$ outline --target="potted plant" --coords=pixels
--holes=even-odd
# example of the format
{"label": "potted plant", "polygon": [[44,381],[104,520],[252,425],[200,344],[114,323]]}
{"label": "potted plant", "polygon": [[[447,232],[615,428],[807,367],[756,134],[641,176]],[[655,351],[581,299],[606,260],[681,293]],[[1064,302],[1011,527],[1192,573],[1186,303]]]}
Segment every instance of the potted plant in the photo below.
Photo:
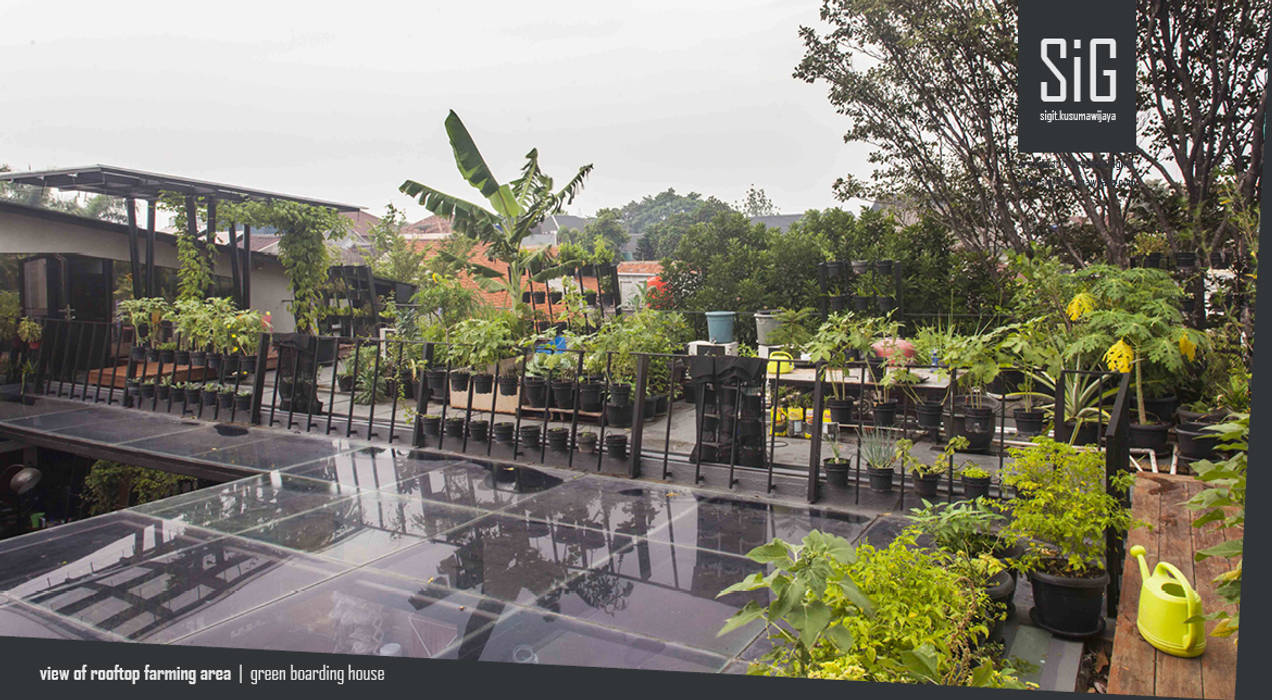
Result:
{"label": "potted plant", "polygon": [[1021,374],[1021,380],[1015,392],[1007,393],[1005,398],[1023,400],[1023,407],[1013,409],[1013,418],[1018,435],[1030,437],[1044,433],[1047,414],[1038,404],[1039,395],[1035,389],[1038,377],[1037,372],[1043,368],[1051,369],[1060,365],[1060,352],[1046,326],[1044,318],[1039,317],[1026,322],[1008,327],[999,347],[1007,360],[1012,361]]}
{"label": "potted plant", "polygon": [[893,365],[901,360],[893,356],[888,359],[888,366],[877,383],[878,390],[873,411],[875,426],[894,426],[898,402],[891,394],[892,387],[901,387],[905,392],[910,392],[914,386],[922,382],[924,378],[905,367]]}
{"label": "potted plant", "polygon": [[1004,483],[1025,494],[1003,507],[1010,519],[1003,534],[1031,543],[1016,564],[1030,578],[1036,608],[1030,613],[1037,625],[1058,635],[1077,638],[1098,634],[1104,628],[1104,592],[1109,580],[1105,558],[1106,531],[1124,533],[1136,524],[1127,506],[1114,494],[1126,492],[1134,482],[1134,473],[1121,471],[1106,482],[1103,456],[1045,438],[1037,438],[1030,448],[1012,448],[1013,462],[1004,477]]}
{"label": "potted plant", "polygon": [[1164,232],[1149,232],[1145,231],[1135,235],[1131,242],[1132,253],[1141,258],[1145,267],[1150,268],[1160,268],[1164,257],[1170,248]]}
{"label": "potted plant", "polygon": [[989,472],[981,467],[970,463],[965,465],[959,472],[962,485],[964,499],[976,499],[988,496],[991,476]]}
{"label": "potted plant", "polygon": [[823,464],[826,474],[827,483],[832,486],[845,489],[848,485],[848,474],[852,460],[841,457],[840,450],[840,444],[837,436],[832,436],[829,442],[833,457],[824,459]]}
{"label": "potted plant", "polygon": [[235,396],[235,409],[241,411],[246,411],[251,409],[253,394],[252,390],[239,390]]}
{"label": "potted plant", "polygon": [[547,433],[547,439],[548,447],[555,452],[566,452],[569,448],[570,429],[563,427],[555,427],[549,429]]}
{"label": "potted plant", "polygon": [[968,438],[968,451],[982,451],[987,450],[992,441],[995,420],[993,409],[985,403],[986,386],[998,376],[1000,367],[997,339],[1004,329],[996,329],[982,332],[954,337],[946,348],[942,360],[948,367],[941,370],[946,376],[953,376],[952,368],[956,371],[959,384],[966,390],[965,400],[954,410],[953,433]]}
{"label": "potted plant", "polygon": [[427,435],[438,436],[441,431],[441,416],[434,414],[425,414],[420,417],[420,424],[422,432]]}
{"label": "potted plant", "polygon": [[578,449],[582,452],[590,454],[594,453],[597,445],[598,437],[597,433],[590,431],[583,431],[578,434],[576,438]]}
{"label": "potted plant", "polygon": [[218,404],[219,408],[228,410],[233,408],[236,400],[236,390],[231,386],[224,385],[219,388],[218,399]]}
{"label": "potted plant", "polygon": [[172,387],[172,381],[171,377],[164,377],[159,379],[155,386],[155,396],[162,401],[166,401],[170,399]]}
{"label": "potted plant", "polygon": [[831,396],[825,400],[825,406],[830,411],[831,421],[841,425],[851,423],[853,402],[849,397],[847,376],[850,363],[847,352],[852,349],[857,320],[850,311],[832,315],[820,325],[804,349],[812,362],[825,364],[824,376],[831,389]]}
{"label": "potted plant", "polygon": [[[483,394],[492,392],[494,379],[492,368],[500,361],[510,356],[515,351],[515,338],[509,316],[498,315],[492,318],[470,318],[459,322],[451,332],[452,345],[449,352],[452,366],[457,365],[470,371],[475,385],[473,389],[475,393]],[[467,389],[467,378],[457,380],[454,371],[452,377],[452,389],[458,381],[464,385],[461,391]]]}
{"label": "potted plant", "polygon": [[875,491],[891,491],[894,472],[894,466],[900,457],[901,453],[901,445],[880,434],[872,433],[861,436],[859,450],[861,459],[867,463],[870,488]]}

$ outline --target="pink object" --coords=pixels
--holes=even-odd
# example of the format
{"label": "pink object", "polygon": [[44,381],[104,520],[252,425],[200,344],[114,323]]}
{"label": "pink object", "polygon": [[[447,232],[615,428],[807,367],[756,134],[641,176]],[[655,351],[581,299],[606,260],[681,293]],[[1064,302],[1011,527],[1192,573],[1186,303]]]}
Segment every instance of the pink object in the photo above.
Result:
{"label": "pink object", "polygon": [[909,341],[897,338],[884,338],[872,344],[871,348],[877,356],[884,359],[893,360],[894,354],[898,354],[903,358],[907,360],[912,360],[916,353],[915,346]]}

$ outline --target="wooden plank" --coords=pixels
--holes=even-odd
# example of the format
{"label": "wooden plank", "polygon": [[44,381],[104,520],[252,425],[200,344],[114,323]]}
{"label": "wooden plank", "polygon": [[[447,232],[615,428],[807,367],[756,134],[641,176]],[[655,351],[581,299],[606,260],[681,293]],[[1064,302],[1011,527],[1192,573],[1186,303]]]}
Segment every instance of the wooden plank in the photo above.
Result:
{"label": "wooden plank", "polygon": [[[1135,623],[1137,611],[1141,577],[1136,559],[1128,554],[1130,547],[1137,544],[1145,547],[1149,561],[1155,561],[1158,553],[1158,534],[1146,528],[1137,528],[1128,535],[1127,547],[1128,553],[1124,564],[1121,595],[1109,674],[1108,693],[1155,696],[1156,668],[1156,651],[1139,636]],[[1136,519],[1156,526],[1160,512],[1160,484],[1142,473],[1136,481],[1132,494],[1132,511]]]}
{"label": "wooden plank", "polygon": [[[1203,697],[1230,700],[1235,697],[1235,682],[1237,649],[1234,638],[1208,637],[1206,652],[1201,656]],[[1220,610],[1234,611],[1233,606],[1227,604],[1215,593],[1214,578],[1229,568],[1231,561],[1221,558],[1210,558],[1194,564],[1196,579],[1193,583],[1201,596],[1203,609],[1207,614]],[[1194,551],[1210,547],[1241,534],[1240,529],[1225,531],[1213,523],[1201,528],[1194,528],[1193,539]],[[1189,487],[1190,497],[1206,488],[1203,483],[1194,481]],[[1207,635],[1217,624],[1217,620],[1206,624]]]}
{"label": "wooden plank", "polygon": [[[1188,486],[1193,479],[1170,478],[1164,480],[1160,496],[1160,509],[1158,534],[1159,546],[1159,558],[1148,560],[1151,568],[1159,561],[1166,561],[1176,566],[1190,583],[1196,581],[1193,563],[1193,535],[1191,523],[1194,514],[1183,505],[1189,497]],[[1202,658],[1183,658],[1156,651],[1156,694],[1160,696],[1202,698]]]}

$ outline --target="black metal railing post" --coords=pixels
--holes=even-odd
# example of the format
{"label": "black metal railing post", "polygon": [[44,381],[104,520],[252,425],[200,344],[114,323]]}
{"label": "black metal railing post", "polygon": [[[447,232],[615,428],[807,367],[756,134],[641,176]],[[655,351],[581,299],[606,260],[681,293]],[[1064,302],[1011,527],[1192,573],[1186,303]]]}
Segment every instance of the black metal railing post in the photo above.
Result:
{"label": "black metal railing post", "polygon": [[[1108,428],[1105,452],[1106,470],[1105,476],[1106,492],[1119,499],[1124,507],[1130,507],[1129,493],[1116,491],[1113,487],[1113,478],[1120,473],[1130,471],[1129,438],[1130,411],[1129,406],[1130,373],[1122,373]],[[1124,560],[1123,539],[1111,528],[1105,532],[1106,546],[1106,568],[1110,578],[1106,593],[1107,616],[1117,619],[1122,569]]]}
{"label": "black metal railing post", "polygon": [[818,500],[819,476],[822,449],[821,441],[824,405],[824,394],[823,381],[825,370],[824,364],[818,363],[815,372],[813,406],[814,411],[813,422],[813,428],[810,441],[808,478],[806,498],[809,503],[813,503]]}
{"label": "black metal railing post", "polygon": [[633,399],[633,415],[629,441],[629,464],[628,475],[632,478],[639,477],[641,469],[641,457],[644,422],[644,407],[648,374],[649,357],[641,353],[637,358],[635,395]]}
{"label": "black metal railing post", "polygon": [[[263,397],[268,354],[271,342],[269,334],[262,332],[259,336],[257,352],[257,367],[253,379],[253,387],[249,420],[252,425],[261,425],[261,406]],[[187,368],[187,377],[188,379],[190,364]]]}

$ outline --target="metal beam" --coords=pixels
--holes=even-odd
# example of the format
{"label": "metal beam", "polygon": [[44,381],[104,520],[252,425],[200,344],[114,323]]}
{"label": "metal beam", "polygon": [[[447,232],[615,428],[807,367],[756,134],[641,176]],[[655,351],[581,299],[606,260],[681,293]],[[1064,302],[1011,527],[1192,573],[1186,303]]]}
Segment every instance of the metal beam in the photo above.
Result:
{"label": "metal beam", "polygon": [[140,298],[144,296],[141,277],[141,270],[139,258],[135,200],[130,196],[125,199],[129,240],[130,266],[134,298]]}
{"label": "metal beam", "polygon": [[145,275],[147,296],[152,297],[157,295],[155,272],[156,213],[156,199],[149,199],[147,207],[146,253],[146,270]]}

